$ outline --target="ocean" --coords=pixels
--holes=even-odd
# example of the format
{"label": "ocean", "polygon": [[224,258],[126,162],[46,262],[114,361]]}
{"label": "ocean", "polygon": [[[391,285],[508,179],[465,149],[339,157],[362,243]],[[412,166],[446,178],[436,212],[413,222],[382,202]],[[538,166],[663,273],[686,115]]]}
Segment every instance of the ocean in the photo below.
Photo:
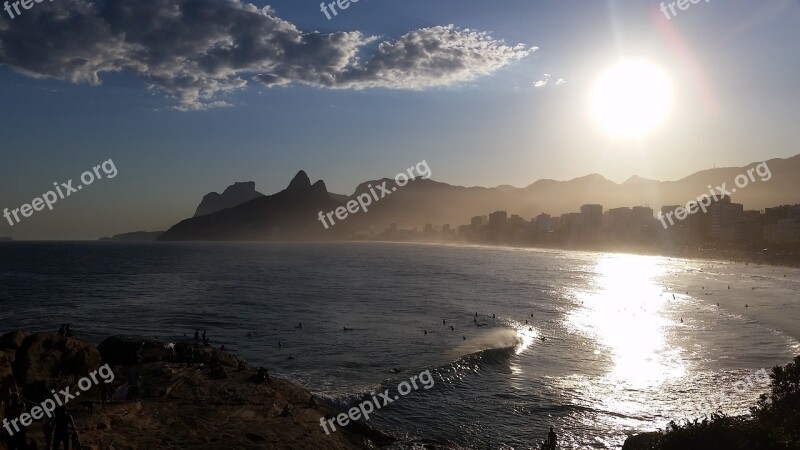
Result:
{"label": "ocean", "polygon": [[788,363],[800,350],[800,270],[751,264],[618,254],[469,246],[377,243],[212,243],[0,242],[0,332],[22,329],[56,331],[62,323],[70,323],[77,336],[96,344],[113,334],[141,334],[176,341],[206,328],[210,341],[301,385],[344,410],[385,389],[395,392],[399,383],[428,369],[433,376],[433,388],[413,390],[373,414],[371,424],[404,438],[446,442],[457,448],[492,449],[536,448],[552,425],[566,449],[619,449],[627,435],[663,427],[672,419],[691,419],[717,408],[728,414],[743,414],[767,388],[757,371]]}

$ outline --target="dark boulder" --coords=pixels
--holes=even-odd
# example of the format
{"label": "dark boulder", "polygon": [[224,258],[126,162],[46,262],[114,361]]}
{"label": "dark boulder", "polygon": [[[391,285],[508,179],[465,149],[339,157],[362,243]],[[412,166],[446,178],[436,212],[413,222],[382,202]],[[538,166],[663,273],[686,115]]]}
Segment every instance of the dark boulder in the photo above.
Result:
{"label": "dark boulder", "polygon": [[97,347],[104,363],[107,363],[112,366],[130,366],[138,364],[140,356],[142,363],[160,362],[163,361],[170,362],[175,360],[174,351],[169,343],[151,337],[124,335],[119,335],[107,338]]}
{"label": "dark boulder", "polygon": [[621,450],[650,450],[652,446],[662,434],[658,432],[648,432],[631,436],[626,439]]}
{"label": "dark boulder", "polygon": [[[12,332],[0,337],[0,349],[6,362],[11,368],[14,380],[28,400],[36,401],[46,398],[51,387],[75,382],[100,367],[100,354],[93,346],[74,338],[69,338],[51,333]],[[2,363],[0,363],[0,378],[3,372]]]}

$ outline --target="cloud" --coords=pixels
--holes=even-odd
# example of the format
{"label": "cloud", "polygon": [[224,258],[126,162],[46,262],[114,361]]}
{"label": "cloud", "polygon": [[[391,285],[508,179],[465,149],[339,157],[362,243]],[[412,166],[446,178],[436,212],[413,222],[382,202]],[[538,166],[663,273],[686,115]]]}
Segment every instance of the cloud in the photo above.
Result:
{"label": "cloud", "polygon": [[0,63],[23,75],[35,78],[49,78],[100,86],[103,73],[130,72],[143,80],[149,88],[176,99],[178,110],[198,110],[231,105],[223,99],[227,94],[243,89],[251,80],[270,87],[300,84],[321,88],[344,89],[384,88],[417,90],[468,81],[489,74],[535,51],[536,47],[512,46],[483,32],[449,26],[438,26],[414,30],[393,41],[384,41],[357,31],[328,33],[302,32],[293,24],[277,17],[270,6],[262,8],[236,0],[107,0],[97,3],[86,0],[61,0],[39,4],[14,19],[0,21]]}
{"label": "cloud", "polygon": [[[543,73],[543,78],[533,83],[534,87],[538,88],[542,88],[552,84],[551,83],[552,75],[547,73]],[[559,78],[551,85],[559,86],[564,84],[568,81],[562,78]]]}

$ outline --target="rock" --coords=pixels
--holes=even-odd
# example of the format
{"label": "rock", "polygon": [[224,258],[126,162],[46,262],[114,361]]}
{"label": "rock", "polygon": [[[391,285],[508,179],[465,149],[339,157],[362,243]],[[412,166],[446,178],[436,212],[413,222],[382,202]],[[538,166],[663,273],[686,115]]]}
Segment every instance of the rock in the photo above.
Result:
{"label": "rock", "polygon": [[104,418],[96,424],[96,429],[99,430],[107,430],[111,429],[110,419]]}
{"label": "rock", "polygon": [[662,434],[658,432],[648,432],[631,436],[626,439],[622,448],[622,450],[650,450],[652,445]]}
{"label": "rock", "polygon": [[246,433],[245,437],[254,442],[265,442],[266,438],[263,436],[258,434],[252,433]]}
{"label": "rock", "polygon": [[15,351],[22,347],[23,343],[25,339],[34,333],[23,331],[13,331],[0,336],[0,349],[14,350]]}
{"label": "rock", "polygon": [[97,347],[104,362],[114,366],[129,366],[137,364],[137,352],[142,348],[141,355],[143,363],[175,361],[175,353],[168,343],[151,337],[123,335],[108,337]]}
{"label": "rock", "polygon": [[69,338],[50,333],[31,333],[13,332],[0,338],[0,343],[16,349],[14,360],[11,364],[16,384],[22,388],[23,393],[28,400],[35,401],[42,401],[49,396],[49,388],[54,384],[65,382],[73,383],[100,367],[100,353],[92,346],[74,338]]}
{"label": "rock", "polygon": [[10,392],[15,391],[17,387],[12,368],[13,359],[6,354],[6,352],[0,351],[0,403],[7,404],[10,398]]}

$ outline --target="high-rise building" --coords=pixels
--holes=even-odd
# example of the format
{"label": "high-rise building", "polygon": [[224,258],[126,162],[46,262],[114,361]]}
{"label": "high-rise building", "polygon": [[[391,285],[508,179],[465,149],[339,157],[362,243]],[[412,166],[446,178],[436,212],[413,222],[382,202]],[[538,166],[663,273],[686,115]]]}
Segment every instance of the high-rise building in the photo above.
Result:
{"label": "high-rise building", "polygon": [[724,196],[711,205],[708,209],[711,219],[711,238],[716,240],[729,241],[735,240],[737,236],[737,227],[740,227],[743,216],[743,204],[731,203],[731,197]]}
{"label": "high-rise building", "polygon": [[536,231],[541,232],[548,232],[552,230],[551,225],[551,216],[547,214],[543,213],[536,217],[535,221],[536,225]]}
{"label": "high-rise building", "polygon": [[603,209],[602,205],[596,204],[585,204],[581,206],[580,211],[582,226],[586,228],[587,231],[591,232],[595,232],[599,231],[603,223]]}

